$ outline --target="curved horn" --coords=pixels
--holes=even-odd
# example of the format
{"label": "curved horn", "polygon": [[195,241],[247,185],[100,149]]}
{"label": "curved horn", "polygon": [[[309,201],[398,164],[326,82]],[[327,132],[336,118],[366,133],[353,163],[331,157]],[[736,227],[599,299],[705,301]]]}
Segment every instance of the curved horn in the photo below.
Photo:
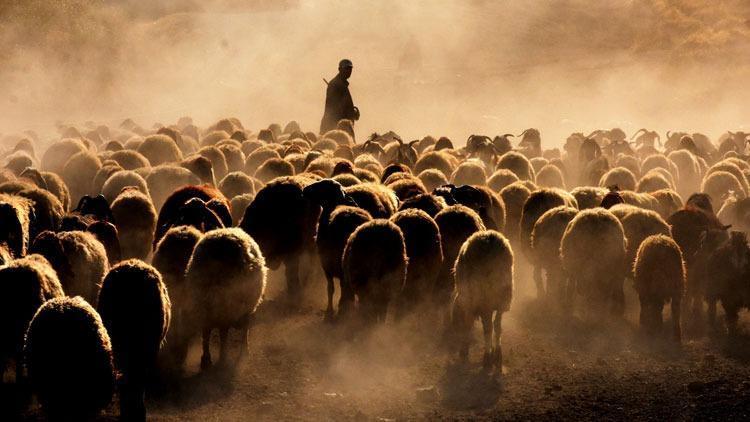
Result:
{"label": "curved horn", "polygon": [[593,131],[588,135],[586,137],[587,139],[592,137],[592,136],[600,134],[603,131],[599,129],[598,129]]}
{"label": "curved horn", "polygon": [[519,137],[522,136],[526,135],[526,133],[531,129],[525,129],[522,133],[518,135]]}
{"label": "curved horn", "polygon": [[506,138],[510,136],[510,137],[514,137],[516,136],[510,133],[505,133],[507,134],[504,134],[500,137]]}
{"label": "curved horn", "polygon": [[671,133],[668,129],[668,131],[666,131],[666,137],[668,141],[671,136]]}
{"label": "curved horn", "polygon": [[636,136],[642,132],[648,133],[648,131],[644,128],[642,128],[640,129],[632,135],[630,139],[633,140]]}
{"label": "curved horn", "polygon": [[412,141],[407,144],[410,148],[411,147],[416,144],[420,142],[421,141],[417,139]]}

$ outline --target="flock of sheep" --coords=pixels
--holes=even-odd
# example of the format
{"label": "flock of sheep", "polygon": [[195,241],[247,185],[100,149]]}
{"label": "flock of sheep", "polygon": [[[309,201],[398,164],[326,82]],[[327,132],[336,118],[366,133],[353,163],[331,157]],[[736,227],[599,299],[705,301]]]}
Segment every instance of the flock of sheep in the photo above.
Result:
{"label": "flock of sheep", "polygon": [[[2,139],[0,181],[0,361],[4,373],[15,362],[15,383],[28,383],[49,417],[75,420],[96,415],[118,393],[123,420],[145,420],[144,394],[150,376],[168,367],[180,373],[192,340],[202,335],[201,369],[211,367],[211,330],[218,330],[220,340],[219,365],[229,363],[228,330],[241,331],[240,357],[245,353],[248,330],[265,294],[268,270],[285,269],[287,305],[299,307],[309,275],[322,271],[327,281],[326,321],[352,320],[359,329],[411,314],[432,314],[445,332],[449,350],[466,361],[475,319],[481,319],[484,337],[484,368],[501,373],[501,319],[513,301],[514,268],[530,268],[539,298],[566,313],[586,319],[621,318],[625,312],[624,284],[631,281],[640,299],[640,324],[647,334],[659,336],[664,305],[670,304],[674,340],[681,341],[681,314],[700,321],[707,303],[707,322],[716,328],[716,303],[721,301],[730,335],[736,335],[738,309],[750,305],[750,250],[745,233],[750,223],[750,158],[744,153],[749,134],[729,132],[714,143],[702,134],[668,133],[663,147],[658,133],[642,129],[629,140],[621,129],[571,134],[562,149],[542,149],[539,130],[527,129],[513,147],[510,134],[493,137],[471,135],[463,147],[430,136],[407,143],[391,132],[356,142],[352,123],[343,119],[335,130],[322,134],[301,131],[297,122],[252,132],[233,117],[201,129],[184,117],[175,124],[144,129],[129,119],[116,128],[87,123],[83,128],[60,126],[58,138],[44,143],[32,131]],[[340,301],[333,303],[338,279]]]}

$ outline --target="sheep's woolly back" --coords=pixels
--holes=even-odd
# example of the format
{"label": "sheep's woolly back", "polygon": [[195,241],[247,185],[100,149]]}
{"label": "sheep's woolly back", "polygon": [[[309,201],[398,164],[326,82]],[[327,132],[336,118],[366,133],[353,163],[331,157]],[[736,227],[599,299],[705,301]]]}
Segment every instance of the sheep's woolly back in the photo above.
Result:
{"label": "sheep's woolly back", "polygon": [[463,185],[472,185],[481,186],[486,184],[486,173],[484,168],[480,162],[476,161],[465,161],[458,166],[451,176],[452,183],[458,186]]}
{"label": "sheep's woolly back", "polygon": [[259,244],[270,268],[277,268],[281,261],[290,254],[300,253],[303,248],[312,246],[318,217],[320,212],[319,206],[305,199],[302,193],[304,187],[311,183],[313,179],[301,175],[277,178],[261,189],[247,208],[239,226],[253,238]]}
{"label": "sheep's woolly back", "polygon": [[587,186],[575,187],[570,193],[576,198],[580,210],[599,207],[603,199],[607,192],[606,188]]}
{"label": "sheep's woolly back", "polygon": [[101,193],[107,200],[110,204],[120,194],[125,187],[132,186],[136,188],[145,195],[149,196],[147,184],[143,177],[133,171],[126,170],[118,171],[108,178],[102,187]]}
{"label": "sheep's woolly back", "polygon": [[132,150],[121,150],[115,152],[108,156],[108,159],[117,162],[124,170],[135,170],[139,168],[150,167],[151,165],[149,160],[139,152]]}
{"label": "sheep's woolly back", "polygon": [[182,160],[182,153],[177,144],[173,139],[166,135],[152,135],[145,138],[137,149],[138,152],[148,159],[149,163],[153,166],[170,163],[175,163]]}
{"label": "sheep's woolly back", "polygon": [[25,333],[31,320],[36,312],[47,300],[64,295],[62,287],[54,270],[43,256],[37,255],[30,255],[0,267],[0,277],[3,287],[3,293],[0,297],[0,348],[0,365],[5,365],[5,359],[14,355],[20,358],[23,347]]}
{"label": "sheep's woolly back", "polygon": [[641,165],[641,169],[642,175],[653,169],[660,168],[667,170],[670,170],[671,168],[669,159],[665,156],[660,154],[654,154],[650,155],[644,159]]}
{"label": "sheep's woolly back", "polygon": [[211,161],[213,171],[217,180],[222,179],[226,175],[228,171],[228,167],[224,156],[222,152],[217,147],[211,146],[205,146],[197,151],[197,154],[206,158]]}
{"label": "sheep's woolly back", "polygon": [[559,206],[571,205],[561,193],[560,190],[545,188],[531,193],[525,202],[522,209],[520,224],[520,238],[522,242],[522,250],[526,253],[530,253],[531,241],[531,234],[535,224],[539,218],[547,211]]}
{"label": "sheep's woolly back", "polygon": [[200,184],[200,179],[186,168],[181,167],[174,165],[162,165],[152,168],[146,179],[147,185],[156,210],[159,211],[162,207],[168,196],[177,189],[186,185],[196,185]]}
{"label": "sheep's woolly back", "polygon": [[423,184],[419,179],[409,176],[410,177],[401,178],[391,183],[386,184],[396,195],[400,202],[413,197],[427,193],[427,190]]}
{"label": "sheep's woolly back", "polygon": [[446,179],[454,173],[455,166],[450,156],[443,152],[437,151],[433,151],[424,154],[418,159],[415,165],[414,170],[416,174],[419,174],[426,170],[434,169],[440,171]]}
{"label": "sheep's woolly back", "polygon": [[44,153],[41,160],[41,169],[52,173],[61,174],[62,171],[68,159],[77,153],[86,151],[87,149],[81,141],[72,139],[63,139],[51,145]]}
{"label": "sheep's woolly back", "polygon": [[[70,196],[68,188],[60,176],[54,173],[46,172],[40,172],[47,186],[47,190],[57,197],[62,205],[64,210],[69,210],[70,206]],[[93,191],[99,191],[100,186],[93,185]]]}
{"label": "sheep's woolly back", "polygon": [[167,290],[158,271],[149,265],[136,259],[121,262],[112,268],[103,279],[98,301],[97,309],[111,339],[116,367],[127,376],[135,376],[134,372],[145,372],[155,360],[158,351],[167,333],[171,316],[171,305]]}
{"label": "sheep's woolly back", "polygon": [[31,252],[41,254],[48,260],[55,270],[66,294],[70,296],[81,296],[90,303],[95,303],[98,293],[101,281],[109,267],[108,257],[104,246],[95,238],[93,234],[81,231],[68,231],[57,233],[45,232],[39,235],[32,246]]}
{"label": "sheep's woolly back", "polygon": [[521,180],[511,170],[507,169],[498,169],[488,178],[487,182],[487,186],[491,188],[494,191],[499,193],[502,189],[511,184],[515,182]]}
{"label": "sheep's woolly back", "polygon": [[86,151],[77,153],[70,158],[66,163],[60,174],[70,190],[71,198],[72,202],[77,203],[80,198],[84,195],[93,193],[93,180],[97,173],[101,167],[101,163],[98,157],[90,152]]}
{"label": "sheep's woolly back", "polygon": [[389,218],[398,209],[398,199],[393,191],[387,187],[379,184],[370,183],[361,184],[345,188],[345,193],[352,197],[358,206],[368,211],[373,218]]}
{"label": "sheep's woolly back", "polygon": [[231,172],[224,177],[219,184],[218,188],[223,193],[225,197],[231,199],[238,195],[249,193],[254,195],[255,191],[253,182],[251,178],[242,172]]}
{"label": "sheep's woolly back", "polygon": [[636,178],[630,170],[624,167],[615,167],[606,172],[601,178],[599,182],[599,187],[608,187],[615,186],[622,190],[635,190],[637,182]]}
{"label": "sheep's woolly back", "polygon": [[659,234],[669,236],[670,234],[670,227],[661,217],[658,213],[648,210],[638,209],[625,215],[620,219],[627,241],[627,254],[628,264],[632,263],[635,258],[636,253],[642,241],[650,236]]}
{"label": "sheep's woolly back", "polygon": [[619,155],[615,162],[615,167],[622,167],[628,169],[637,179],[642,173],[641,172],[640,164],[639,159],[631,155]]}
{"label": "sheep's woolly back", "polygon": [[668,299],[679,300],[685,291],[686,273],[682,253],[678,245],[671,237],[664,235],[654,235],[648,237],[643,241],[638,249],[633,269],[635,288],[642,300],[647,299],[662,303]]}
{"label": "sheep's woolly back", "polygon": [[703,181],[701,188],[701,191],[709,195],[714,204],[721,204],[729,195],[731,193],[740,200],[746,197],[741,184],[733,174],[726,171],[717,170],[708,175]]}
{"label": "sheep's woolly back", "polygon": [[335,277],[343,277],[341,271],[343,251],[350,236],[359,226],[372,220],[372,218],[368,212],[360,208],[345,206],[339,206],[333,211],[329,217],[325,230],[320,230],[316,239],[323,269]]}
{"label": "sheep's woolly back", "polygon": [[215,200],[229,208],[228,201],[219,190],[212,186],[203,184],[205,185],[192,185],[184,186],[171,193],[164,203],[158,215],[154,240],[156,244],[179,216],[180,208],[193,198],[197,198],[206,203],[210,201]]}
{"label": "sheep's woolly back", "polygon": [[513,293],[514,256],[509,242],[501,233],[491,230],[476,232],[467,239],[461,248],[455,263],[455,273],[456,285],[455,300],[468,312],[472,313],[492,311],[506,312],[510,309]]}
{"label": "sheep's woolly back", "polygon": [[192,305],[203,321],[223,325],[233,325],[245,314],[254,313],[260,303],[266,287],[267,270],[264,257],[257,243],[247,233],[237,228],[226,228],[209,231],[197,242],[186,271],[186,283]]}
{"label": "sheep's woolly back", "polygon": [[344,282],[350,285],[358,295],[366,294],[374,298],[387,300],[393,294],[401,290],[405,282],[408,261],[403,234],[398,226],[388,220],[382,219],[375,219],[359,226],[348,239],[343,255],[342,266]]}
{"label": "sheep's woolly back", "polygon": [[34,222],[33,226],[34,230],[29,233],[32,237],[42,231],[49,230],[56,230],[59,226],[65,213],[62,205],[58,199],[51,193],[44,189],[33,188],[21,191],[16,195],[26,198],[31,201],[33,212],[34,210]]}
{"label": "sheep's woolly back", "polygon": [[563,205],[551,209],[545,212],[536,222],[531,233],[531,245],[532,255],[535,265],[540,265],[546,267],[552,267],[556,265],[560,265],[560,243],[567,226],[578,213],[577,209]]}
{"label": "sheep's woolly back", "polygon": [[663,189],[673,189],[673,187],[669,180],[660,172],[656,170],[651,170],[642,177],[639,181],[636,188],[636,192],[643,193],[649,193]]}
{"label": "sheep's woolly back", "polygon": [[419,173],[417,177],[421,180],[426,189],[430,192],[439,187],[448,184],[448,180],[442,172],[436,169],[427,169]]}
{"label": "sheep's woolly back", "polygon": [[561,257],[565,271],[586,283],[596,283],[598,278],[624,271],[626,247],[626,242],[623,227],[619,220],[610,212],[602,208],[594,208],[581,211],[567,226],[561,242]]}
{"label": "sheep's woolly back", "polygon": [[520,223],[524,205],[527,199],[531,195],[531,190],[519,182],[514,182],[502,189],[499,194],[502,199],[505,206],[506,216],[505,233],[512,239],[517,239],[520,231]]}
{"label": "sheep's woolly back", "polygon": [[663,189],[650,193],[656,199],[658,204],[657,211],[662,218],[666,219],[674,213],[683,207],[684,203],[678,193],[671,189]]}
{"label": "sheep's woolly back", "polygon": [[178,226],[170,229],[159,242],[154,253],[153,260],[153,265],[159,272],[162,276],[164,282],[170,290],[170,294],[173,294],[173,290],[178,290],[183,288],[184,274],[195,246],[202,236],[201,232],[191,226]]}
{"label": "sheep's woolly back", "polygon": [[157,213],[149,198],[142,193],[134,189],[129,189],[120,194],[112,204],[111,209],[121,246],[122,258],[126,259],[133,258],[146,259],[150,254],[157,218]]}
{"label": "sheep's woolly back", "polygon": [[30,218],[33,207],[31,201],[25,198],[16,195],[0,194],[0,244],[6,244],[8,249],[14,257],[19,258],[25,256],[29,245],[31,224]]}
{"label": "sheep's woolly back", "polygon": [[540,169],[536,176],[536,183],[539,187],[543,187],[565,189],[565,180],[562,172],[556,165],[547,164]]}
{"label": "sheep's woolly back", "polygon": [[410,268],[416,268],[415,264],[420,263],[422,264],[428,261],[428,265],[424,265],[424,270],[434,269],[442,264],[442,252],[440,231],[436,223],[428,214],[421,210],[417,209],[408,209],[398,212],[392,216],[390,220],[400,228],[405,239],[406,249],[409,262]]}
{"label": "sheep's woolly back", "polygon": [[427,213],[432,219],[436,216],[438,212],[447,207],[447,205],[443,197],[427,193],[415,196],[407,199],[400,204],[399,211],[410,209],[419,209]]}
{"label": "sheep's woolly back", "polygon": [[80,297],[59,297],[47,301],[38,311],[31,322],[26,337],[25,354],[31,385],[44,409],[51,416],[78,419],[92,417],[100,410],[109,404],[113,393],[115,380],[110,339],[99,315],[93,307]]}
{"label": "sheep's woolly back", "polygon": [[445,262],[453,262],[465,240],[475,232],[485,230],[485,227],[479,215],[472,209],[462,205],[454,205],[445,208],[436,215],[435,221],[440,230],[444,257]]}
{"label": "sheep's woolly back", "polygon": [[647,193],[638,193],[631,191],[620,191],[619,193],[622,198],[626,204],[632,205],[641,208],[649,210],[656,210],[658,207],[658,203],[654,197]]}
{"label": "sheep's woolly back", "polygon": [[278,177],[287,176],[293,176],[295,172],[294,166],[289,162],[281,158],[272,158],[267,160],[262,164],[258,168],[254,174],[254,177],[264,183],[266,183]]}
{"label": "sheep's woolly back", "polygon": [[739,181],[743,191],[747,195],[750,191],[750,186],[748,186],[748,182],[747,178],[740,167],[732,161],[728,160],[724,160],[717,163],[710,167],[706,172],[706,177],[711,174],[718,171],[725,171],[731,173]]}
{"label": "sheep's woolly back", "polygon": [[522,154],[515,151],[509,151],[499,158],[500,159],[497,165],[497,169],[507,169],[511,171],[521,180],[535,181],[535,172],[528,158]]}

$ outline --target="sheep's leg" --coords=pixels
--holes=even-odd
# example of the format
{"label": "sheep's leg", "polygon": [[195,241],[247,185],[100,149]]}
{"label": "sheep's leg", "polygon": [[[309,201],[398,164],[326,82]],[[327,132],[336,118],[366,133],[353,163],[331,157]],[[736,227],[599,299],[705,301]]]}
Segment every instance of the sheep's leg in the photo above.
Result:
{"label": "sheep's leg", "polygon": [[726,322],[728,331],[730,338],[736,337],[737,333],[738,313],[739,308],[732,305],[724,305]]}
{"label": "sheep's leg", "polygon": [[483,331],[484,346],[483,365],[484,369],[488,369],[492,367],[492,331],[493,329],[492,312],[484,313],[481,315],[481,319]]}
{"label": "sheep's leg", "polygon": [[648,331],[649,320],[649,308],[648,310],[649,305],[648,301],[644,299],[640,299],[640,305],[639,324],[642,331]]}
{"label": "sheep's leg", "polygon": [[714,329],[716,328],[716,310],[717,300],[714,298],[709,298],[708,301],[708,321],[711,328]]}
{"label": "sheep's leg", "polygon": [[248,341],[249,331],[254,324],[256,315],[252,314],[247,317],[245,324],[240,329],[241,333],[240,348],[238,358],[238,362],[242,361],[242,360],[248,352]]}
{"label": "sheep's leg", "polygon": [[538,265],[534,265],[533,270],[533,278],[536,286],[537,292],[537,298],[540,299],[545,296],[545,291],[543,278],[542,271],[541,267]]}
{"label": "sheep's leg", "polygon": [[458,355],[460,363],[466,363],[468,360],[468,353],[472,326],[472,322],[468,315],[460,305],[454,305],[453,312],[451,316],[452,320],[448,332],[452,332],[455,336],[458,346]]}
{"label": "sheep's leg", "polygon": [[121,384],[120,397],[120,419],[124,421],[146,421],[145,392],[145,387],[142,380],[130,379],[126,377]]}
{"label": "sheep's leg", "polygon": [[204,328],[202,332],[202,354],[200,366],[202,370],[208,369],[212,364],[211,356],[210,351],[210,340],[211,328]]}
{"label": "sheep's leg", "polygon": [[613,281],[612,300],[612,314],[617,317],[623,317],[625,310],[624,280],[618,278]]}
{"label": "sheep's leg", "polygon": [[673,330],[674,342],[681,343],[682,334],[681,327],[681,299],[678,297],[672,299],[671,304],[672,321],[673,325]]}
{"label": "sheep's leg", "polygon": [[325,274],[327,281],[327,298],[328,300],[327,307],[324,319],[325,321],[330,322],[333,320],[334,313],[333,306],[333,297],[335,293],[335,288],[333,276],[327,272]]}
{"label": "sheep's leg", "polygon": [[502,312],[498,310],[495,315],[494,320],[494,345],[493,360],[498,372],[498,374],[502,373],[502,368],[503,360],[501,340],[502,332]]}
{"label": "sheep's leg", "polygon": [[355,295],[353,290],[350,284],[345,282],[343,278],[340,278],[340,286],[341,294],[338,306],[338,312],[339,316],[346,315],[350,311],[354,304],[355,299]]}
{"label": "sheep's leg", "polygon": [[220,352],[219,361],[220,365],[225,364],[228,353],[227,341],[228,337],[228,327],[223,327],[219,329],[220,343]]}
{"label": "sheep's leg", "polygon": [[295,255],[288,259],[285,264],[285,273],[287,281],[287,294],[290,306],[298,306],[301,298],[299,270],[300,259],[299,255]]}

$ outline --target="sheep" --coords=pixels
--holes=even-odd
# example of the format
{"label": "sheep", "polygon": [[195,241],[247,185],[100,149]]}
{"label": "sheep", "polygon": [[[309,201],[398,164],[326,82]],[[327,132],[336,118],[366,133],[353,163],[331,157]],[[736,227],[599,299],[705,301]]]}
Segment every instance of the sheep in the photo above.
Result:
{"label": "sheep", "polygon": [[223,144],[218,144],[217,146],[224,156],[227,164],[228,172],[240,171],[244,170],[245,156],[240,148],[240,145],[237,141],[236,145],[227,143]]}
{"label": "sheep", "polygon": [[536,177],[536,182],[539,187],[543,187],[565,189],[565,182],[562,171],[556,166],[549,164],[547,164],[538,171]]}
{"label": "sheep", "polygon": [[662,321],[662,312],[664,304],[671,301],[671,310],[674,340],[679,343],[681,339],[681,302],[685,290],[686,274],[682,253],[676,242],[669,235],[657,234],[645,238],[638,248],[633,268],[635,289],[638,294],[641,308],[640,313],[640,325],[648,332],[653,332],[660,329]]}
{"label": "sheep", "polygon": [[567,226],[562,238],[560,251],[563,267],[568,280],[566,307],[571,308],[574,293],[577,292],[583,295],[593,316],[600,313],[608,304],[614,315],[621,316],[624,312],[624,300],[623,283],[626,267],[626,241],[623,228],[619,220],[610,212],[602,208],[594,208],[580,211]]}
{"label": "sheep", "polygon": [[[572,202],[576,200],[564,191],[557,189],[544,188],[531,193],[525,202],[522,209],[520,222],[519,237],[521,249],[528,259],[533,259],[533,253],[531,249],[532,233],[535,224],[539,218],[546,212],[558,206],[567,206],[578,207]],[[542,275],[542,267],[539,265],[534,265],[533,276],[537,291],[537,297],[542,298],[546,295]]]}
{"label": "sheep", "polygon": [[345,193],[352,198],[359,207],[368,211],[373,218],[387,219],[398,209],[398,199],[393,191],[386,187],[378,184],[370,183],[361,184],[345,188]]}
{"label": "sheep", "polygon": [[[136,151],[132,150],[121,150],[113,153],[106,158],[109,160],[113,160],[125,170],[135,170],[141,168],[152,166],[148,158]],[[156,164],[152,165],[156,166]]]}
{"label": "sheep", "polygon": [[171,304],[171,320],[170,329],[167,336],[166,351],[169,356],[171,365],[179,369],[187,354],[188,348],[188,334],[190,330],[185,324],[188,319],[187,313],[188,299],[186,289],[185,274],[190,258],[196,245],[202,236],[201,232],[190,226],[178,226],[170,229],[159,242],[154,252],[153,259],[153,267],[161,274],[162,279],[168,290]]}
{"label": "sheep", "polygon": [[155,208],[148,197],[137,190],[129,188],[119,195],[112,204],[111,208],[114,220],[113,222],[117,229],[123,259],[137,258],[143,260],[149,257],[156,227],[157,215]]}
{"label": "sheep", "polygon": [[534,224],[531,234],[531,255],[534,266],[544,270],[546,274],[547,285],[544,290],[558,301],[561,306],[565,304],[565,291],[566,287],[563,268],[560,256],[560,245],[562,237],[568,224],[577,215],[578,210],[572,207],[562,205],[545,211]]}
{"label": "sheep", "polygon": [[408,209],[419,209],[427,213],[433,219],[439,212],[447,206],[445,200],[440,196],[429,194],[421,194],[407,199],[400,204],[398,211],[402,211]]}
{"label": "sheep", "polygon": [[35,166],[35,162],[27,153],[23,152],[15,152],[7,157],[7,162],[5,168],[10,170],[14,174],[17,176],[26,168]]}
{"label": "sheep", "polygon": [[650,193],[658,190],[667,189],[673,189],[674,187],[665,176],[658,171],[654,170],[651,170],[640,178],[636,187],[636,192],[641,193]]}
{"label": "sheep", "polygon": [[436,169],[426,169],[418,174],[417,178],[418,177],[425,187],[426,190],[431,191],[442,185],[448,184],[448,180],[442,172]]}
{"label": "sheep", "polygon": [[287,297],[291,303],[298,303],[301,298],[301,289],[299,275],[300,254],[313,251],[315,231],[320,211],[319,206],[311,202],[303,196],[303,188],[312,183],[312,179],[305,176],[297,176],[277,178],[258,191],[254,199],[246,209],[239,226],[259,244],[267,264],[272,269],[277,269],[283,261],[285,265],[287,284]]}
{"label": "sheep", "polygon": [[748,275],[750,275],[750,246],[745,232],[731,231],[727,239],[715,245],[709,256],[706,266],[710,270],[711,282],[705,285],[705,295],[709,305],[709,323],[715,327],[716,302],[720,300],[725,313],[726,326],[730,338],[735,338],[738,333],[738,313],[741,308],[746,308],[750,306],[748,298]]}
{"label": "sheep", "polygon": [[258,168],[254,174],[254,177],[264,183],[264,184],[278,177],[287,176],[293,176],[295,172],[294,166],[290,163],[282,158],[272,158],[267,160],[262,164]]}
{"label": "sheep", "polygon": [[[92,190],[95,192],[100,192],[106,181],[113,175],[118,172],[123,170],[123,168],[116,164],[109,161],[102,162],[102,166],[94,177],[92,184]],[[66,191],[68,191],[68,197],[69,195],[69,191],[66,185]],[[69,209],[71,204],[68,202],[69,206],[65,209]]]}
{"label": "sheep", "polygon": [[502,371],[502,357],[501,336],[502,314],[510,310],[514,287],[514,257],[509,241],[501,234],[495,231],[488,230],[477,232],[470,236],[462,246],[455,262],[455,292],[453,296],[452,315],[461,335],[459,356],[464,361],[468,360],[469,339],[474,320],[478,317],[482,320],[484,339],[484,353],[483,364],[485,368],[495,367],[499,375]]}
{"label": "sheep", "polygon": [[166,135],[157,134],[146,137],[142,143],[138,146],[137,151],[147,159],[152,166],[159,166],[157,165],[179,162],[182,160],[182,153],[175,140]]}
{"label": "sheep", "polygon": [[451,182],[456,185],[476,185],[480,186],[486,184],[486,174],[483,166],[480,162],[471,160],[472,161],[465,161],[458,166],[451,176]]}
{"label": "sheep", "polygon": [[453,173],[455,168],[454,161],[445,152],[434,151],[423,154],[416,162],[414,168],[414,173],[419,174],[426,170],[432,169],[440,171],[445,178],[450,177]]}
{"label": "sheep", "polygon": [[730,173],[735,176],[738,181],[742,187],[742,191],[747,195],[750,191],[750,186],[748,185],[748,181],[740,166],[734,162],[729,160],[726,160],[716,163],[706,170],[704,178],[713,173],[719,171],[725,171]]}
{"label": "sheep", "polygon": [[518,239],[520,232],[520,223],[524,205],[531,192],[526,186],[519,182],[514,182],[502,189],[499,194],[505,205],[506,214],[505,231],[506,236],[513,242]]}
{"label": "sheep", "polygon": [[[177,223],[181,216],[181,210],[184,205],[193,198],[197,198],[201,200],[204,208],[213,201],[217,202],[227,209],[229,209],[227,200],[218,189],[208,185],[188,185],[175,190],[165,201],[158,215],[153,244],[154,248],[166,231]],[[231,214],[228,220],[222,220],[221,215],[214,215],[223,226],[231,225]]]}
{"label": "sheep", "polygon": [[506,169],[497,169],[487,180],[487,186],[491,188],[494,191],[498,193],[505,187],[519,180],[518,176],[510,170]]}
{"label": "sheep", "polygon": [[607,171],[601,178],[599,182],[599,187],[605,187],[616,186],[620,189],[625,190],[635,190],[637,182],[633,173],[628,169],[624,167],[616,167]]}
{"label": "sheep", "polygon": [[649,193],[657,200],[657,208],[656,210],[664,220],[683,207],[683,201],[677,192],[671,189],[662,189]]}
{"label": "sheep", "polygon": [[230,200],[230,204],[232,221],[232,226],[238,226],[244,214],[246,209],[249,205],[254,199],[254,194],[242,194],[236,196]]}
{"label": "sheep", "polygon": [[97,173],[101,167],[101,163],[98,157],[92,153],[88,152],[79,152],[71,157],[66,163],[60,174],[69,188],[72,202],[77,202],[83,195],[93,193],[93,180]]}
{"label": "sheep", "polygon": [[420,209],[406,209],[396,213],[389,219],[401,229],[405,242],[408,261],[407,270],[407,276],[403,291],[401,312],[407,312],[429,300],[438,275],[434,270],[441,267],[443,263],[443,257],[440,232],[438,226],[430,215]]}
{"label": "sheep", "polygon": [[33,239],[39,233],[46,230],[57,230],[61,223],[65,212],[61,203],[55,196],[45,189],[32,188],[18,191],[17,195],[30,200],[33,213],[34,220],[29,229],[29,239]]}
{"label": "sheep", "polygon": [[81,141],[73,139],[63,139],[50,145],[44,153],[41,160],[41,169],[45,171],[61,174],[66,162],[75,154],[81,152],[85,152],[87,149]]}
{"label": "sheep", "polygon": [[535,173],[533,167],[528,159],[524,155],[514,151],[510,151],[501,156],[497,165],[497,169],[507,169],[511,171],[521,180],[535,181]]}
{"label": "sheep", "polygon": [[693,154],[685,150],[677,150],[669,153],[668,156],[669,160],[674,163],[679,172],[679,182],[676,187],[679,194],[684,197],[688,196],[699,189],[701,178],[699,165]]}
{"label": "sheep", "polygon": [[25,198],[15,195],[11,195],[0,193],[0,235],[0,244],[5,244],[13,257],[18,258],[22,257],[26,255],[30,240],[30,232],[32,228],[32,224],[31,220],[33,212],[33,207],[31,201]]}
{"label": "sheep", "polygon": [[588,186],[574,188],[570,193],[574,196],[581,210],[598,207],[602,201],[607,192],[607,189],[598,187]]}
{"label": "sheep", "polygon": [[352,174],[345,173],[343,174],[335,175],[332,179],[336,181],[340,184],[345,187],[352,186],[362,183],[357,177]]}
{"label": "sheep", "polygon": [[746,196],[741,184],[732,173],[725,171],[717,170],[707,175],[703,180],[701,187],[701,192],[708,194],[713,203],[719,204],[723,203],[724,199],[732,192],[737,198],[742,199],[746,197]]}
{"label": "sheep", "polygon": [[110,264],[116,263],[120,261],[122,256],[120,244],[118,237],[117,229],[112,223],[105,221],[96,221],[86,226],[86,231],[94,235],[97,240],[101,242],[105,249],[107,254],[108,260]]}
{"label": "sheep", "polygon": [[396,180],[388,180],[392,175],[396,175],[399,177],[407,177],[412,175],[411,169],[404,164],[389,164],[383,171],[381,177],[381,183],[387,185],[395,181]]}
{"label": "sheep", "polygon": [[159,272],[149,265],[137,259],[124,261],[111,268],[103,280],[98,299],[97,310],[110,337],[115,367],[122,377],[119,381],[120,387],[120,415],[123,420],[146,420],[146,409],[144,401],[146,378],[154,369],[158,352],[166,336],[171,316],[171,306],[168,294]]}
{"label": "sheep", "polygon": [[83,420],[91,418],[110,403],[113,394],[115,380],[110,339],[99,315],[94,308],[81,298],[57,297],[48,301],[41,306],[32,319],[26,334],[24,353],[32,390],[36,392],[39,402],[50,419],[69,420]]}
{"label": "sheep", "polygon": [[155,208],[158,212],[161,209],[168,196],[174,191],[179,188],[186,185],[197,185],[201,183],[198,177],[185,168],[174,165],[161,165],[154,167],[146,178],[147,187]]}
{"label": "sheep", "polygon": [[624,203],[636,206],[636,207],[645,209],[650,210],[656,210],[658,207],[658,203],[656,199],[651,195],[647,193],[638,193],[631,191],[618,191],[618,193],[624,202]]}
{"label": "sheep", "polygon": [[0,380],[5,370],[7,360],[14,359],[16,366],[16,383],[23,379],[23,350],[24,336],[31,320],[36,312],[47,300],[64,295],[63,289],[55,272],[46,259],[38,255],[30,255],[11,262],[3,262],[0,268],[0,277],[3,281],[3,299],[0,308]]}
{"label": "sheep", "polygon": [[537,175],[542,168],[550,162],[545,158],[541,157],[534,157],[529,160],[531,164],[534,171]]}
{"label": "sheep", "polygon": [[33,242],[29,250],[32,254],[39,254],[45,257],[55,270],[66,294],[70,296],[81,296],[88,302],[94,304],[98,295],[100,283],[109,266],[107,253],[103,245],[90,233],[79,231],[69,231],[57,233],[47,231],[39,234]]}
{"label": "sheep", "polygon": [[354,176],[358,178],[362,183],[377,183],[379,179],[378,173],[367,169],[355,168],[354,171]]}
{"label": "sheep", "polygon": [[250,194],[255,194],[255,190],[253,182],[251,178],[242,172],[230,172],[220,182],[218,187],[225,197],[231,199],[238,195],[249,193]]}
{"label": "sheep", "polygon": [[636,258],[636,255],[641,243],[650,236],[658,235],[671,236],[670,227],[662,217],[654,211],[638,208],[634,208],[620,217],[618,216],[623,228],[627,242],[626,255],[626,263],[631,270],[632,265]]}
{"label": "sheep", "polygon": [[225,364],[229,350],[226,344],[228,329],[233,327],[241,330],[240,358],[246,353],[248,328],[261,301],[266,287],[267,268],[264,257],[258,245],[252,237],[239,228],[224,228],[207,232],[196,244],[185,273],[185,282],[189,305],[187,314],[194,320],[194,324],[188,322],[188,326],[196,326],[202,330],[203,350],[201,361],[201,369],[207,369],[212,363],[209,345],[211,329],[218,328],[221,342],[219,364]]}
{"label": "sheep", "polygon": [[102,187],[100,192],[110,204],[119,195],[125,187],[133,186],[146,196],[150,196],[147,184],[143,177],[132,171],[126,170],[122,170],[115,173],[107,179]]}
{"label": "sheep", "polygon": [[359,226],[351,235],[347,241],[344,250],[342,260],[343,284],[355,294],[359,300],[359,308],[364,321],[385,323],[389,304],[395,301],[402,291],[406,278],[406,273],[408,261],[403,234],[397,225],[388,220],[382,219],[375,219]]}
{"label": "sheep", "polygon": [[[427,190],[420,180],[411,176],[399,179],[394,182],[385,185],[393,191],[400,202],[418,195],[426,194]],[[387,179],[391,180],[392,178]]]}
{"label": "sheep", "polygon": [[202,156],[210,160],[214,174],[217,180],[222,179],[228,172],[228,168],[225,157],[221,151],[217,147],[211,146],[205,146],[197,151],[197,155]]}
{"label": "sheep", "polygon": [[449,306],[455,284],[453,274],[453,267],[461,247],[468,238],[476,232],[485,230],[485,226],[477,213],[472,209],[462,205],[453,205],[445,208],[436,215],[434,219],[439,228],[443,257],[443,261],[433,291],[432,298],[435,304],[440,307]]}
{"label": "sheep", "polygon": [[[58,198],[63,207],[64,210],[68,210],[71,204],[70,194],[68,188],[60,176],[54,173],[41,171],[41,175],[46,185],[46,189]],[[101,188],[94,184],[93,191],[97,191]],[[101,168],[100,170],[97,174],[101,173]]]}
{"label": "sheep", "polygon": [[244,169],[245,174],[255,174],[258,168],[262,164],[269,159],[276,158],[281,158],[280,154],[268,146],[264,147],[258,148],[249,153],[246,152],[247,156],[245,160]]}

